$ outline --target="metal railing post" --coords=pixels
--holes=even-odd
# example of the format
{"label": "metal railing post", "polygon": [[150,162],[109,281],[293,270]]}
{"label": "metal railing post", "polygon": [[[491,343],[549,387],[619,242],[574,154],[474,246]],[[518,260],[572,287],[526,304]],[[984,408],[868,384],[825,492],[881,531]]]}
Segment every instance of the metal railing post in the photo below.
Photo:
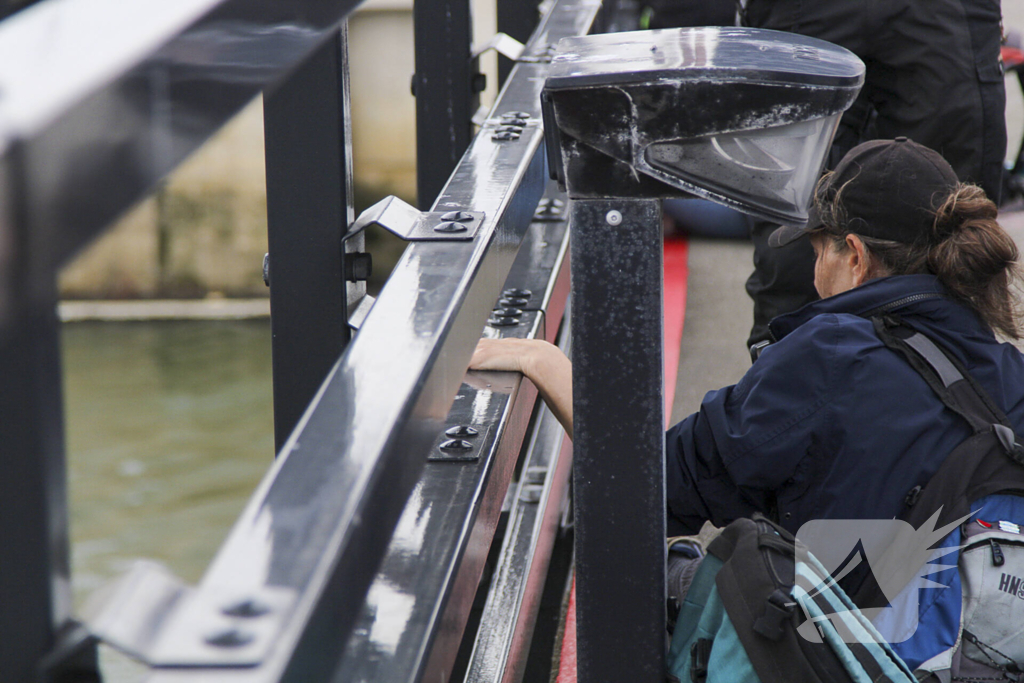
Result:
{"label": "metal railing post", "polygon": [[[348,300],[346,283],[342,237],[354,219],[352,200],[352,164],[347,53],[347,22],[343,22],[336,33],[292,74],[285,83],[264,98],[270,290],[272,319],[275,452],[279,451],[349,341]],[[350,240],[349,249],[361,246],[362,236]],[[365,293],[365,284],[357,284]]]}
{"label": "metal railing post", "polygon": [[[497,14],[497,31],[506,34],[524,44],[528,41],[538,22],[539,16],[537,4],[534,0],[497,0],[496,6]],[[515,63],[500,57],[498,63],[498,72],[499,86],[505,82]]]}
{"label": "metal railing post", "polygon": [[420,209],[427,210],[431,207],[464,153],[473,137],[472,117],[479,105],[479,92],[483,90],[483,76],[477,73],[477,61],[471,57],[472,25],[469,0],[421,0],[414,3],[415,65],[412,88],[416,101],[417,123],[417,202]]}
{"label": "metal railing post", "polygon": [[657,683],[664,681],[665,613],[665,495],[664,452],[661,211],[659,199],[575,199],[571,210],[572,310],[573,327],[574,489],[578,680],[582,683],[613,681]]}
{"label": "metal railing post", "polygon": [[68,521],[59,330],[56,278],[45,235],[29,235],[19,204],[0,165],[0,236],[8,237],[2,257],[4,280],[0,285],[0,417],[0,547],[4,552],[0,564],[0,680],[16,683],[36,680],[38,665],[56,643],[58,632],[71,616]]}

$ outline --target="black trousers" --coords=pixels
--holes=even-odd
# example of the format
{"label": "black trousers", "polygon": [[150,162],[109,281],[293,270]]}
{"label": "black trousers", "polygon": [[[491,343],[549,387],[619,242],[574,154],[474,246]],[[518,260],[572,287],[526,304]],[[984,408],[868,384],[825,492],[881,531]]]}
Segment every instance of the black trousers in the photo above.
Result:
{"label": "black trousers", "polygon": [[[1005,94],[999,57],[1001,9],[999,0],[748,0],[743,20],[747,26],[787,31],[824,39],[842,46],[857,54],[866,64],[865,85],[855,105],[844,116],[830,155],[830,168],[852,147],[867,139],[906,136],[941,153],[963,181],[977,183],[998,203],[1006,138],[1004,115]],[[813,252],[805,238],[779,250],[767,246],[767,237],[777,226],[761,221],[752,221],[755,269],[745,285],[754,302],[754,325],[747,345],[768,339],[767,323],[776,315],[794,310],[818,297],[813,287]]]}

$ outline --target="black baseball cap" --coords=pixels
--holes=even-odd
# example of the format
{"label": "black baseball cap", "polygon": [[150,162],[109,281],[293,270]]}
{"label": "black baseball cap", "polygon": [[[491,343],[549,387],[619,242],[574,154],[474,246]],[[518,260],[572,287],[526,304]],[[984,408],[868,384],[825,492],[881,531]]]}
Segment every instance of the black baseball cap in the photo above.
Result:
{"label": "black baseball cap", "polygon": [[[859,235],[911,244],[932,229],[935,212],[959,181],[951,166],[936,152],[905,137],[899,137],[893,140],[873,140],[857,146],[845,155],[817,193],[818,199],[828,205],[839,194],[848,230]],[[781,247],[806,234],[821,228],[822,221],[818,211],[812,211],[811,220],[804,227],[784,226],[777,229],[769,236],[769,246]]]}

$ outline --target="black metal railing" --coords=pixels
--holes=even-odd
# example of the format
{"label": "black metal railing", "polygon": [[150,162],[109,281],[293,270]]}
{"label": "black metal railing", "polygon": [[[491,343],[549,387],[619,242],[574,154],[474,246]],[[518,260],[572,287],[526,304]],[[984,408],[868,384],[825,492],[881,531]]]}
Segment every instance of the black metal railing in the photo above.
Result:
{"label": "black metal railing", "polygon": [[[152,681],[438,680],[459,671],[466,681],[518,680],[523,676],[540,596],[567,495],[569,447],[529,383],[509,374],[464,374],[478,336],[539,336],[569,345],[563,319],[568,291],[568,227],[565,197],[547,181],[539,97],[555,40],[591,31],[602,5],[598,0],[550,1],[476,136],[469,121],[479,89],[465,2],[420,0],[416,7],[420,202],[416,235],[374,303],[352,269],[364,245],[353,228],[345,18],[357,0],[195,0],[189,3],[136,2],[115,8],[99,0],[45,0],[0,24],[0,437],[5,475],[0,480],[0,544],[9,560],[0,561],[0,680],[87,680],[95,673],[95,637],[105,639],[149,663]],[[151,564],[131,572],[84,626],[71,614],[56,279],[57,269],[261,91],[265,110],[275,415],[278,456],[199,585],[191,588]],[[498,18],[520,36],[538,15],[536,7],[502,0]],[[463,213],[474,231],[460,234]],[[489,566],[495,581],[480,583]]]}

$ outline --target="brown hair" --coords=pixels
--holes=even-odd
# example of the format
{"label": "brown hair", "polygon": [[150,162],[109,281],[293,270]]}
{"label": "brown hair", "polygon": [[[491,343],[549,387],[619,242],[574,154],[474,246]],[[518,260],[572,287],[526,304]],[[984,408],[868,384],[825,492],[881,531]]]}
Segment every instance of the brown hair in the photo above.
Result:
{"label": "brown hair", "polygon": [[971,306],[989,327],[1015,340],[1022,337],[1020,315],[1013,294],[1021,280],[1017,245],[997,221],[998,209],[979,186],[960,183],[945,198],[939,197],[931,230],[922,234],[911,244],[859,235],[857,230],[859,218],[847,216],[842,203],[842,187],[828,192],[828,173],[819,183],[814,203],[823,224],[822,229],[840,249],[846,249],[845,235],[857,234],[877,263],[870,273],[874,276],[930,273],[936,275],[954,298]]}

